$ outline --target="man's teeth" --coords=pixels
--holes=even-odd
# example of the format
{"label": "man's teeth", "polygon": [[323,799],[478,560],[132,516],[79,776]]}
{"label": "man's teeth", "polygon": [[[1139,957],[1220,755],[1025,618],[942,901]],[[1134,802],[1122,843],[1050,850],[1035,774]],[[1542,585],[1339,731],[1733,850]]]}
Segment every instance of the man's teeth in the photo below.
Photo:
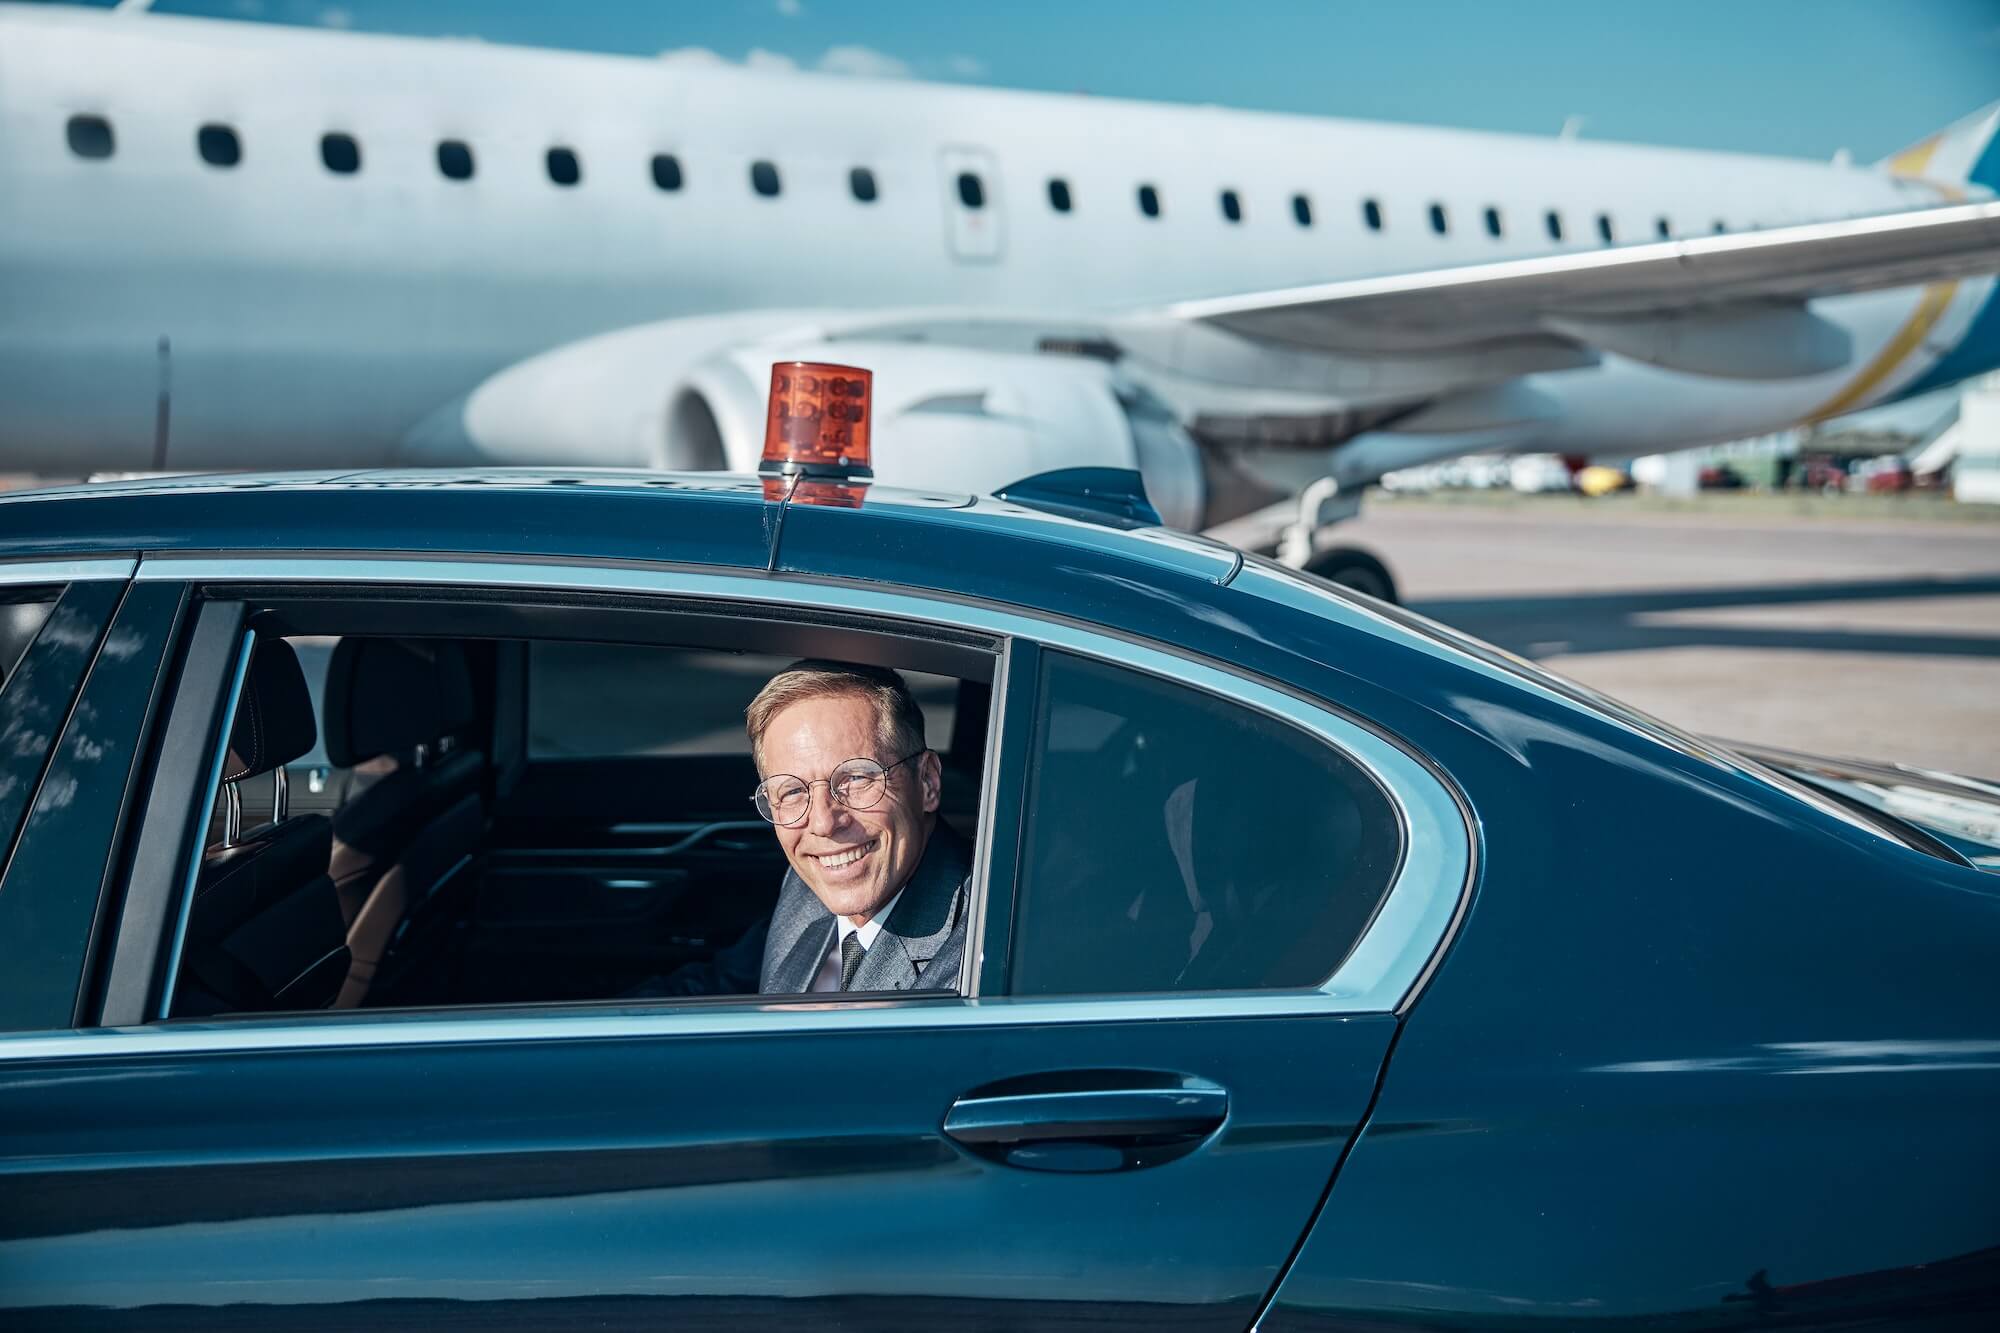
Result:
{"label": "man's teeth", "polygon": [[824,856],[820,857],[822,865],[827,868],[840,868],[857,860],[873,848],[874,842],[834,856]]}

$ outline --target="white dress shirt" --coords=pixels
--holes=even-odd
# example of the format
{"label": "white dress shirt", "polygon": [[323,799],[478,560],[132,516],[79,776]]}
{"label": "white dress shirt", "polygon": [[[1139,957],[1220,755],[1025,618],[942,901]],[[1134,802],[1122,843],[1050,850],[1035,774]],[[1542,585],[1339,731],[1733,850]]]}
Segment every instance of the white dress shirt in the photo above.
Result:
{"label": "white dress shirt", "polygon": [[873,914],[865,925],[856,927],[846,915],[836,918],[837,930],[830,942],[809,990],[813,992],[836,992],[841,990],[842,946],[849,935],[858,933],[863,950],[872,947],[900,896],[901,890],[880,910]]}

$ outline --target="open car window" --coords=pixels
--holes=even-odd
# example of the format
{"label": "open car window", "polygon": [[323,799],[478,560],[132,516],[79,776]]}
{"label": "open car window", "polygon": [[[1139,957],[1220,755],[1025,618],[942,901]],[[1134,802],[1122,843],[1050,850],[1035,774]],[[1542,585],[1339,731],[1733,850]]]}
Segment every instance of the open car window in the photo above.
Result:
{"label": "open car window", "polygon": [[788,867],[779,841],[749,800],[758,778],[744,733],[744,709],[763,683],[798,657],[836,654],[904,673],[943,773],[938,821],[974,841],[985,770],[993,650],[959,644],[944,648],[873,631],[830,638],[825,627],[743,626],[696,615],[537,610],[535,635],[421,632],[438,626],[512,628],[517,617],[487,607],[399,616],[331,601],[264,606],[249,617],[205,808],[203,847],[187,869],[188,896],[172,962],[166,1017],[195,1018],[336,1009],[525,1005],[756,994],[761,942]]}

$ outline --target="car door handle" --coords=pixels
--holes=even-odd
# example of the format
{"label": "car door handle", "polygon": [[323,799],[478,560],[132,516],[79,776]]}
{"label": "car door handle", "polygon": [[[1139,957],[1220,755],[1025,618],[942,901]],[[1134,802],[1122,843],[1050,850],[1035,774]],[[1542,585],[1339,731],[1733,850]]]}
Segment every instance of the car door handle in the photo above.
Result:
{"label": "car door handle", "polygon": [[1158,1163],[1184,1154],[1215,1133],[1228,1117],[1228,1092],[1204,1080],[1165,1075],[1156,1086],[1073,1087],[1045,1090],[993,1090],[971,1093],[954,1102],[943,1121],[943,1133],[977,1155],[1009,1165],[1046,1170],[1114,1170]]}

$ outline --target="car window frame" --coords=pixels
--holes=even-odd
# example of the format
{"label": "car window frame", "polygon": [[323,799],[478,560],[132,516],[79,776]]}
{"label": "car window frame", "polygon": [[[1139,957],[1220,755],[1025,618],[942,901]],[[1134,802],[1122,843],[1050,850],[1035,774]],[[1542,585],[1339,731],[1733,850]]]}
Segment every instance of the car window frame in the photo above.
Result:
{"label": "car window frame", "polygon": [[[445,596],[454,588],[659,596],[752,609],[780,606],[825,614],[994,636],[998,642],[967,951],[971,975],[962,995],[874,998],[796,1006],[775,997],[721,997],[703,1001],[476,1007],[290,1014],[147,1024],[50,1038],[58,1047],[121,1036],[159,1047],[248,1049],[290,1043],[350,1045],[393,1040],[509,1040],[596,1030],[680,1032],[807,1031],[852,1025],[951,1025],[1198,1016],[1400,1014],[1412,1003],[1454,932],[1474,880],[1475,828],[1464,796],[1427,757],[1338,706],[1287,684],[1112,630],[1006,604],[818,576],[721,573],[709,568],[642,562],[595,563],[385,555],[327,557],[161,556],[143,562],[134,577],[204,585],[419,586]],[[1025,773],[1040,652],[1046,645],[1222,696],[1312,733],[1368,772],[1388,793],[1402,827],[1405,856],[1382,906],[1341,967],[1318,988],[1071,997],[1009,997],[1004,991]],[[214,752],[227,711],[218,692],[202,719]]]}

